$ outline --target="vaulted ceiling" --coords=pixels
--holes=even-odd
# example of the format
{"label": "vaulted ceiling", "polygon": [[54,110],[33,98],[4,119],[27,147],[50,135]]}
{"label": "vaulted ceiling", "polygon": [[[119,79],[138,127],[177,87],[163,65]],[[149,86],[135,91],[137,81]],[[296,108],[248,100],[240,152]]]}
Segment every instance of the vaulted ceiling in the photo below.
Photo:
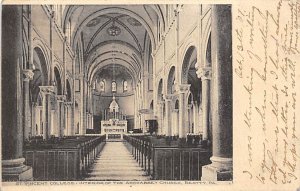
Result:
{"label": "vaulted ceiling", "polygon": [[98,70],[111,64],[118,64],[127,68],[127,69],[134,78],[139,78],[140,75],[143,68],[145,53],[149,48],[154,49],[158,42],[158,28],[163,30],[165,26],[165,5],[81,5],[77,5],[75,6],[66,6],[64,10],[63,22],[65,29],[70,25],[71,35],[71,45],[75,51],[78,41],[82,43],[84,63],[87,69],[88,76],[92,79]]}

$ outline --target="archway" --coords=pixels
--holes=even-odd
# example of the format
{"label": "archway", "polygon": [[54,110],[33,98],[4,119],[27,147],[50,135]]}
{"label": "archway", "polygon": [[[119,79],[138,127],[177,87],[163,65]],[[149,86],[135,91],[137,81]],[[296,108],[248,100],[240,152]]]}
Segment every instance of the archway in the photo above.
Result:
{"label": "archway", "polygon": [[62,87],[61,76],[59,71],[57,67],[54,67],[55,85],[56,83],[57,91],[57,95],[62,95],[63,92]]}
{"label": "archway", "polygon": [[43,106],[42,108],[43,97],[40,92],[40,86],[46,86],[48,83],[48,76],[47,63],[45,57],[42,50],[38,47],[33,48],[33,63],[32,67],[34,75],[33,74],[33,79],[31,80],[29,85],[30,89],[29,94],[30,92],[30,98],[31,114],[32,118],[31,129],[24,131],[29,133],[24,133],[24,137],[25,139],[29,138],[29,136],[35,137],[36,136],[42,136],[44,132],[43,131],[43,116],[42,118]]}
{"label": "archway", "polygon": [[175,92],[175,66],[172,66],[170,70],[168,75],[167,88],[167,94],[171,94]]}
{"label": "archway", "polygon": [[186,98],[186,105],[187,109],[185,112],[187,113],[186,118],[187,123],[185,123],[186,128],[184,132],[192,134],[197,133],[199,133],[199,129],[202,123],[202,122],[201,118],[199,121],[199,115],[198,111],[202,101],[202,82],[200,78],[199,79],[196,72],[196,68],[195,66],[197,62],[197,48],[193,46],[192,46],[188,48],[186,53],[184,57],[184,61],[182,65],[182,69],[181,82],[183,84],[190,84],[189,93]]}

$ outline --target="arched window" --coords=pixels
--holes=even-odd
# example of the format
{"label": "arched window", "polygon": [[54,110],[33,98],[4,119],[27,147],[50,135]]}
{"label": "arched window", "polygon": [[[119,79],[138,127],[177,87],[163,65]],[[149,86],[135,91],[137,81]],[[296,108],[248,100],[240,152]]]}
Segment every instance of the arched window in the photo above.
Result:
{"label": "arched window", "polygon": [[126,80],[124,80],[123,83],[123,92],[126,92],[128,89],[128,85]]}
{"label": "arched window", "polygon": [[116,92],[117,90],[117,85],[115,81],[113,81],[112,84],[112,92]]}
{"label": "arched window", "polygon": [[100,80],[100,91],[103,92],[105,91],[105,83],[103,79],[101,82]]}

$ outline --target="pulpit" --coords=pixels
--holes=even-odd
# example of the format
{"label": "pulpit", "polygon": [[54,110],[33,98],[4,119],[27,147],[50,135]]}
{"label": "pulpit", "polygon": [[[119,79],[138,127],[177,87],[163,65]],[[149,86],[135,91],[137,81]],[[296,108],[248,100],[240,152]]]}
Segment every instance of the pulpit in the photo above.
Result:
{"label": "pulpit", "polygon": [[106,139],[123,139],[123,136],[126,132],[127,134],[127,124],[126,115],[121,112],[121,111],[114,95],[113,94],[113,99],[108,109],[104,110],[104,118],[101,122],[101,133],[102,135],[106,135]]}

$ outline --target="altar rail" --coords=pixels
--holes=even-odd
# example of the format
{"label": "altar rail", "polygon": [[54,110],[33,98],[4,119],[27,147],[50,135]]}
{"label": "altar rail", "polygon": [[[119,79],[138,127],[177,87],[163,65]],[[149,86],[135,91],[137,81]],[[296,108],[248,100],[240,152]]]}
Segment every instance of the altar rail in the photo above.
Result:
{"label": "altar rail", "polygon": [[66,137],[57,144],[46,144],[46,143],[39,145],[27,145],[24,152],[25,160],[26,165],[33,167],[33,176],[34,180],[79,180],[85,176],[87,170],[94,161],[96,157],[101,151],[104,146],[105,142],[105,136],[100,136],[96,137],[92,136],[75,136],[71,137]]}
{"label": "altar rail", "polygon": [[149,136],[134,136],[124,135],[124,139],[128,141],[131,146],[130,148],[133,155],[140,165],[153,179],[158,180],[201,180],[202,172],[202,166],[209,164],[210,160],[211,152],[207,149],[199,147],[191,147],[190,145],[187,147],[182,146],[180,147],[174,142],[169,145],[163,144],[158,144],[163,142],[162,140],[158,140],[158,142]]}

